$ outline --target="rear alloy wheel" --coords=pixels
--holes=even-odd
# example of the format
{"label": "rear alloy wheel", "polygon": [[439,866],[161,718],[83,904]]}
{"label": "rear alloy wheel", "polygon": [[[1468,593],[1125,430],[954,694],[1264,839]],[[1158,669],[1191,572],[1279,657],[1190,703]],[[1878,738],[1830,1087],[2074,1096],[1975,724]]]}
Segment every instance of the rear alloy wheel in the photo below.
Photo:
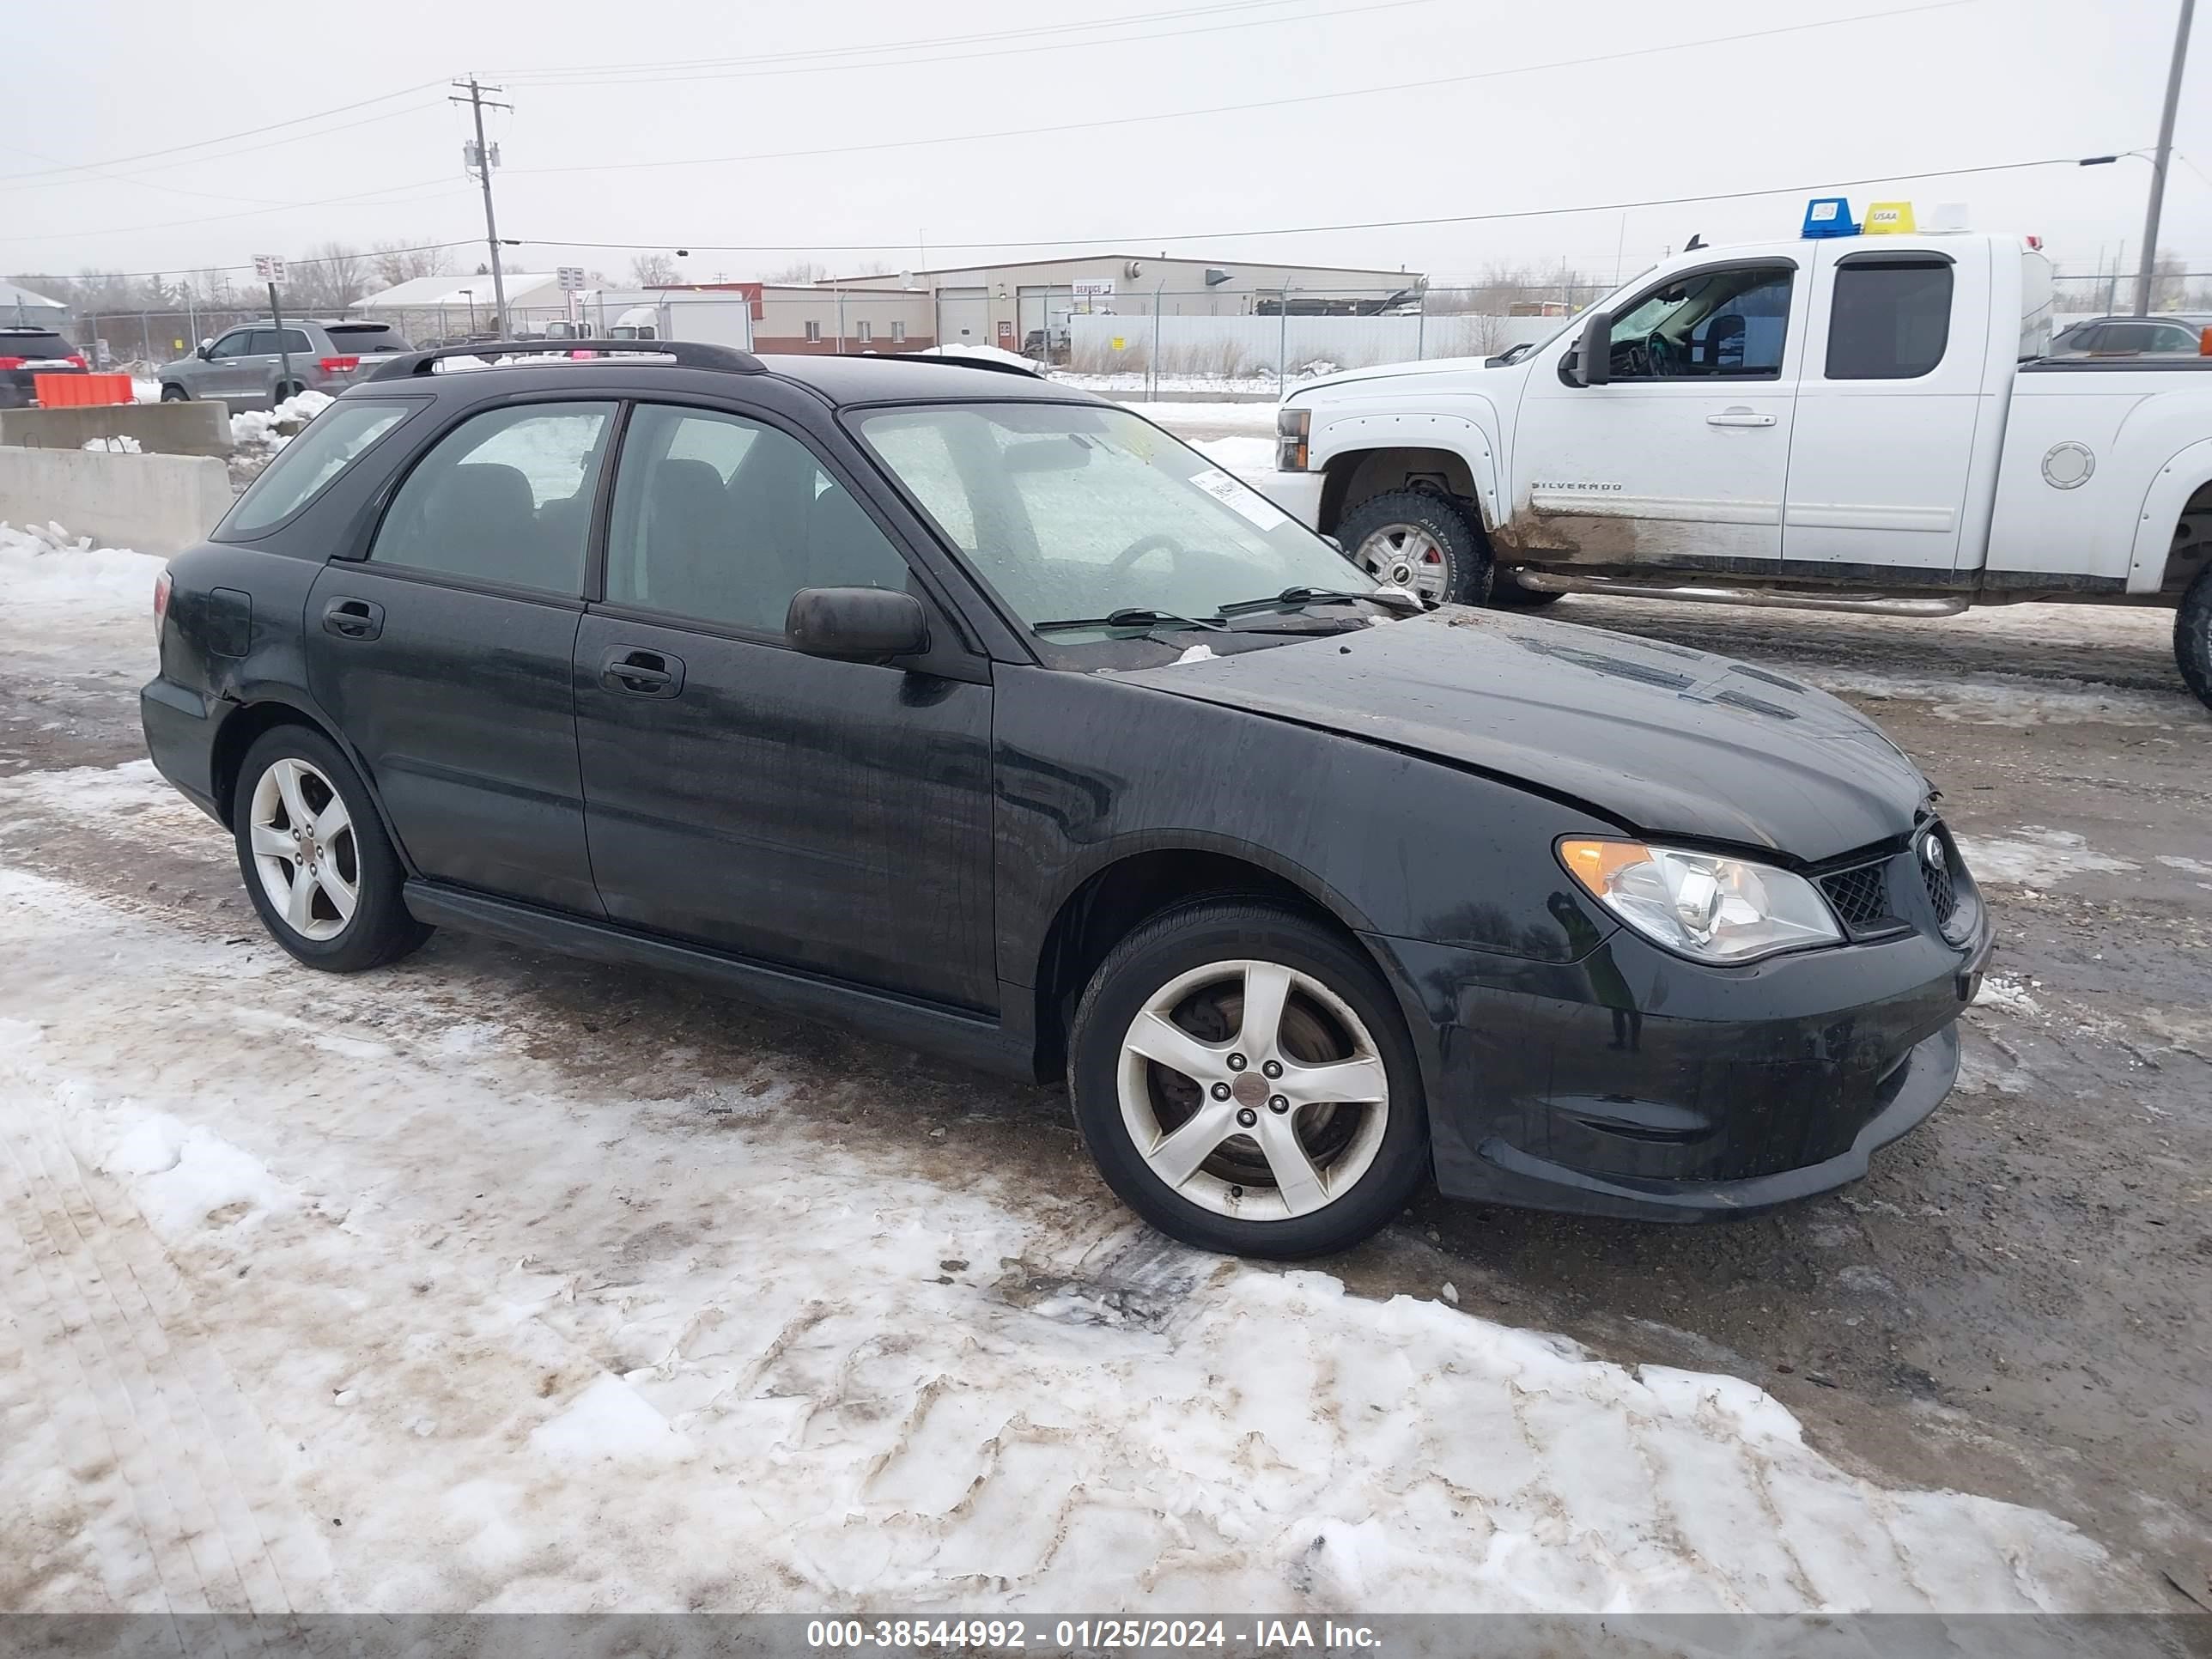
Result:
{"label": "rear alloy wheel", "polygon": [[1335,534],[1353,561],[1375,579],[1411,589],[1428,605],[1459,603],[1480,605],[1486,601],[1492,583],[1491,560],[1480,535],[1460,508],[1444,497],[1421,490],[1389,491],[1363,501],[1343,516]]}
{"label": "rear alloy wheel", "polygon": [[2199,573],[2185,593],[2175,620],[2175,656],[2187,688],[2209,708],[2212,708],[2212,566]]}
{"label": "rear alloy wheel", "polygon": [[1072,1043],[1071,1084],[1084,1133],[1110,1187],[1155,1227],[1199,1248],[1261,1256],[1309,1256],[1347,1249],[1383,1224],[1401,1207],[1426,1168],[1426,1123],[1417,1072],[1396,1007],[1372,966],[1338,937],[1295,913],[1261,905],[1212,902],[1173,911],[1138,930],[1108,957],[1082,1001]]}
{"label": "rear alloy wheel", "polygon": [[404,873],[358,775],[327,738],[304,727],[284,725],[264,734],[247,750],[234,800],[234,836],[248,895],[273,938],[301,962],[331,971],[356,971],[395,959],[416,949],[431,932],[408,914],[401,896]]}

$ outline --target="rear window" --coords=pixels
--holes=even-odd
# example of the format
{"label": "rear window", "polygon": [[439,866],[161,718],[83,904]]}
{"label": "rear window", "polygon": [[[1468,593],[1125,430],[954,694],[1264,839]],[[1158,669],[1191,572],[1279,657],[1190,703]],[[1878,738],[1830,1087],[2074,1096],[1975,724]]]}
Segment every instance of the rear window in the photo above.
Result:
{"label": "rear window", "polygon": [[312,420],[305,429],[285,447],[252,483],[223,522],[222,528],[227,533],[250,535],[266,530],[302,507],[351,463],[408,416],[410,404],[339,401]]}
{"label": "rear window", "polygon": [[416,349],[390,325],[383,324],[332,324],[325,328],[334,345],[349,353],[362,354],[408,352]]}
{"label": "rear window", "polygon": [[19,357],[27,359],[47,359],[65,358],[75,355],[76,349],[55,332],[38,331],[12,331],[0,333],[0,357]]}

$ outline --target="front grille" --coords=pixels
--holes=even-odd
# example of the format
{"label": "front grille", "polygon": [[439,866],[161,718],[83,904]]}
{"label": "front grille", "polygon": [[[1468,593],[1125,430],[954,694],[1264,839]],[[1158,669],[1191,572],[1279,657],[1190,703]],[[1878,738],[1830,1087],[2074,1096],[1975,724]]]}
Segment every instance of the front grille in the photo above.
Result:
{"label": "front grille", "polygon": [[1820,878],[1820,887],[1848,933],[1856,936],[1893,921],[1889,914],[1886,865],[1879,861]]}

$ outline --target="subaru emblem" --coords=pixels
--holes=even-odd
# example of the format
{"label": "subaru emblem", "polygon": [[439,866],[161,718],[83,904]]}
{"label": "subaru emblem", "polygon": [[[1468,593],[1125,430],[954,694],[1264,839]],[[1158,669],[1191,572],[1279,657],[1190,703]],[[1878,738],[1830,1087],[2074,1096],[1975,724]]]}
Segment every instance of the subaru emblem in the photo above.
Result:
{"label": "subaru emblem", "polygon": [[1942,871],[1946,867],[1947,858],[1942,844],[1934,835],[1924,838],[1922,847],[1922,856],[1928,866],[1934,870]]}

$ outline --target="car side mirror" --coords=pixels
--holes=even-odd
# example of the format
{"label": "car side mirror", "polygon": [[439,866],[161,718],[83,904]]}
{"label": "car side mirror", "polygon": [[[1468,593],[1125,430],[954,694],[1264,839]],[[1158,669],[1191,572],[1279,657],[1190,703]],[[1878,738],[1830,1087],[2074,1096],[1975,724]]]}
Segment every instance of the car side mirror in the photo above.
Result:
{"label": "car side mirror", "polygon": [[214,343],[212,337],[201,339],[196,356],[204,360],[210,358]]}
{"label": "car side mirror", "polygon": [[1582,331],[1578,343],[1571,384],[1584,386],[1599,386],[1610,382],[1610,338],[1613,319],[1609,313],[1601,310],[1591,313]]}
{"label": "car side mirror", "polygon": [[786,637],[790,647],[809,655],[845,660],[879,661],[923,653],[928,647],[927,617],[921,601],[907,592],[866,586],[803,588],[793,594],[787,614]]}

